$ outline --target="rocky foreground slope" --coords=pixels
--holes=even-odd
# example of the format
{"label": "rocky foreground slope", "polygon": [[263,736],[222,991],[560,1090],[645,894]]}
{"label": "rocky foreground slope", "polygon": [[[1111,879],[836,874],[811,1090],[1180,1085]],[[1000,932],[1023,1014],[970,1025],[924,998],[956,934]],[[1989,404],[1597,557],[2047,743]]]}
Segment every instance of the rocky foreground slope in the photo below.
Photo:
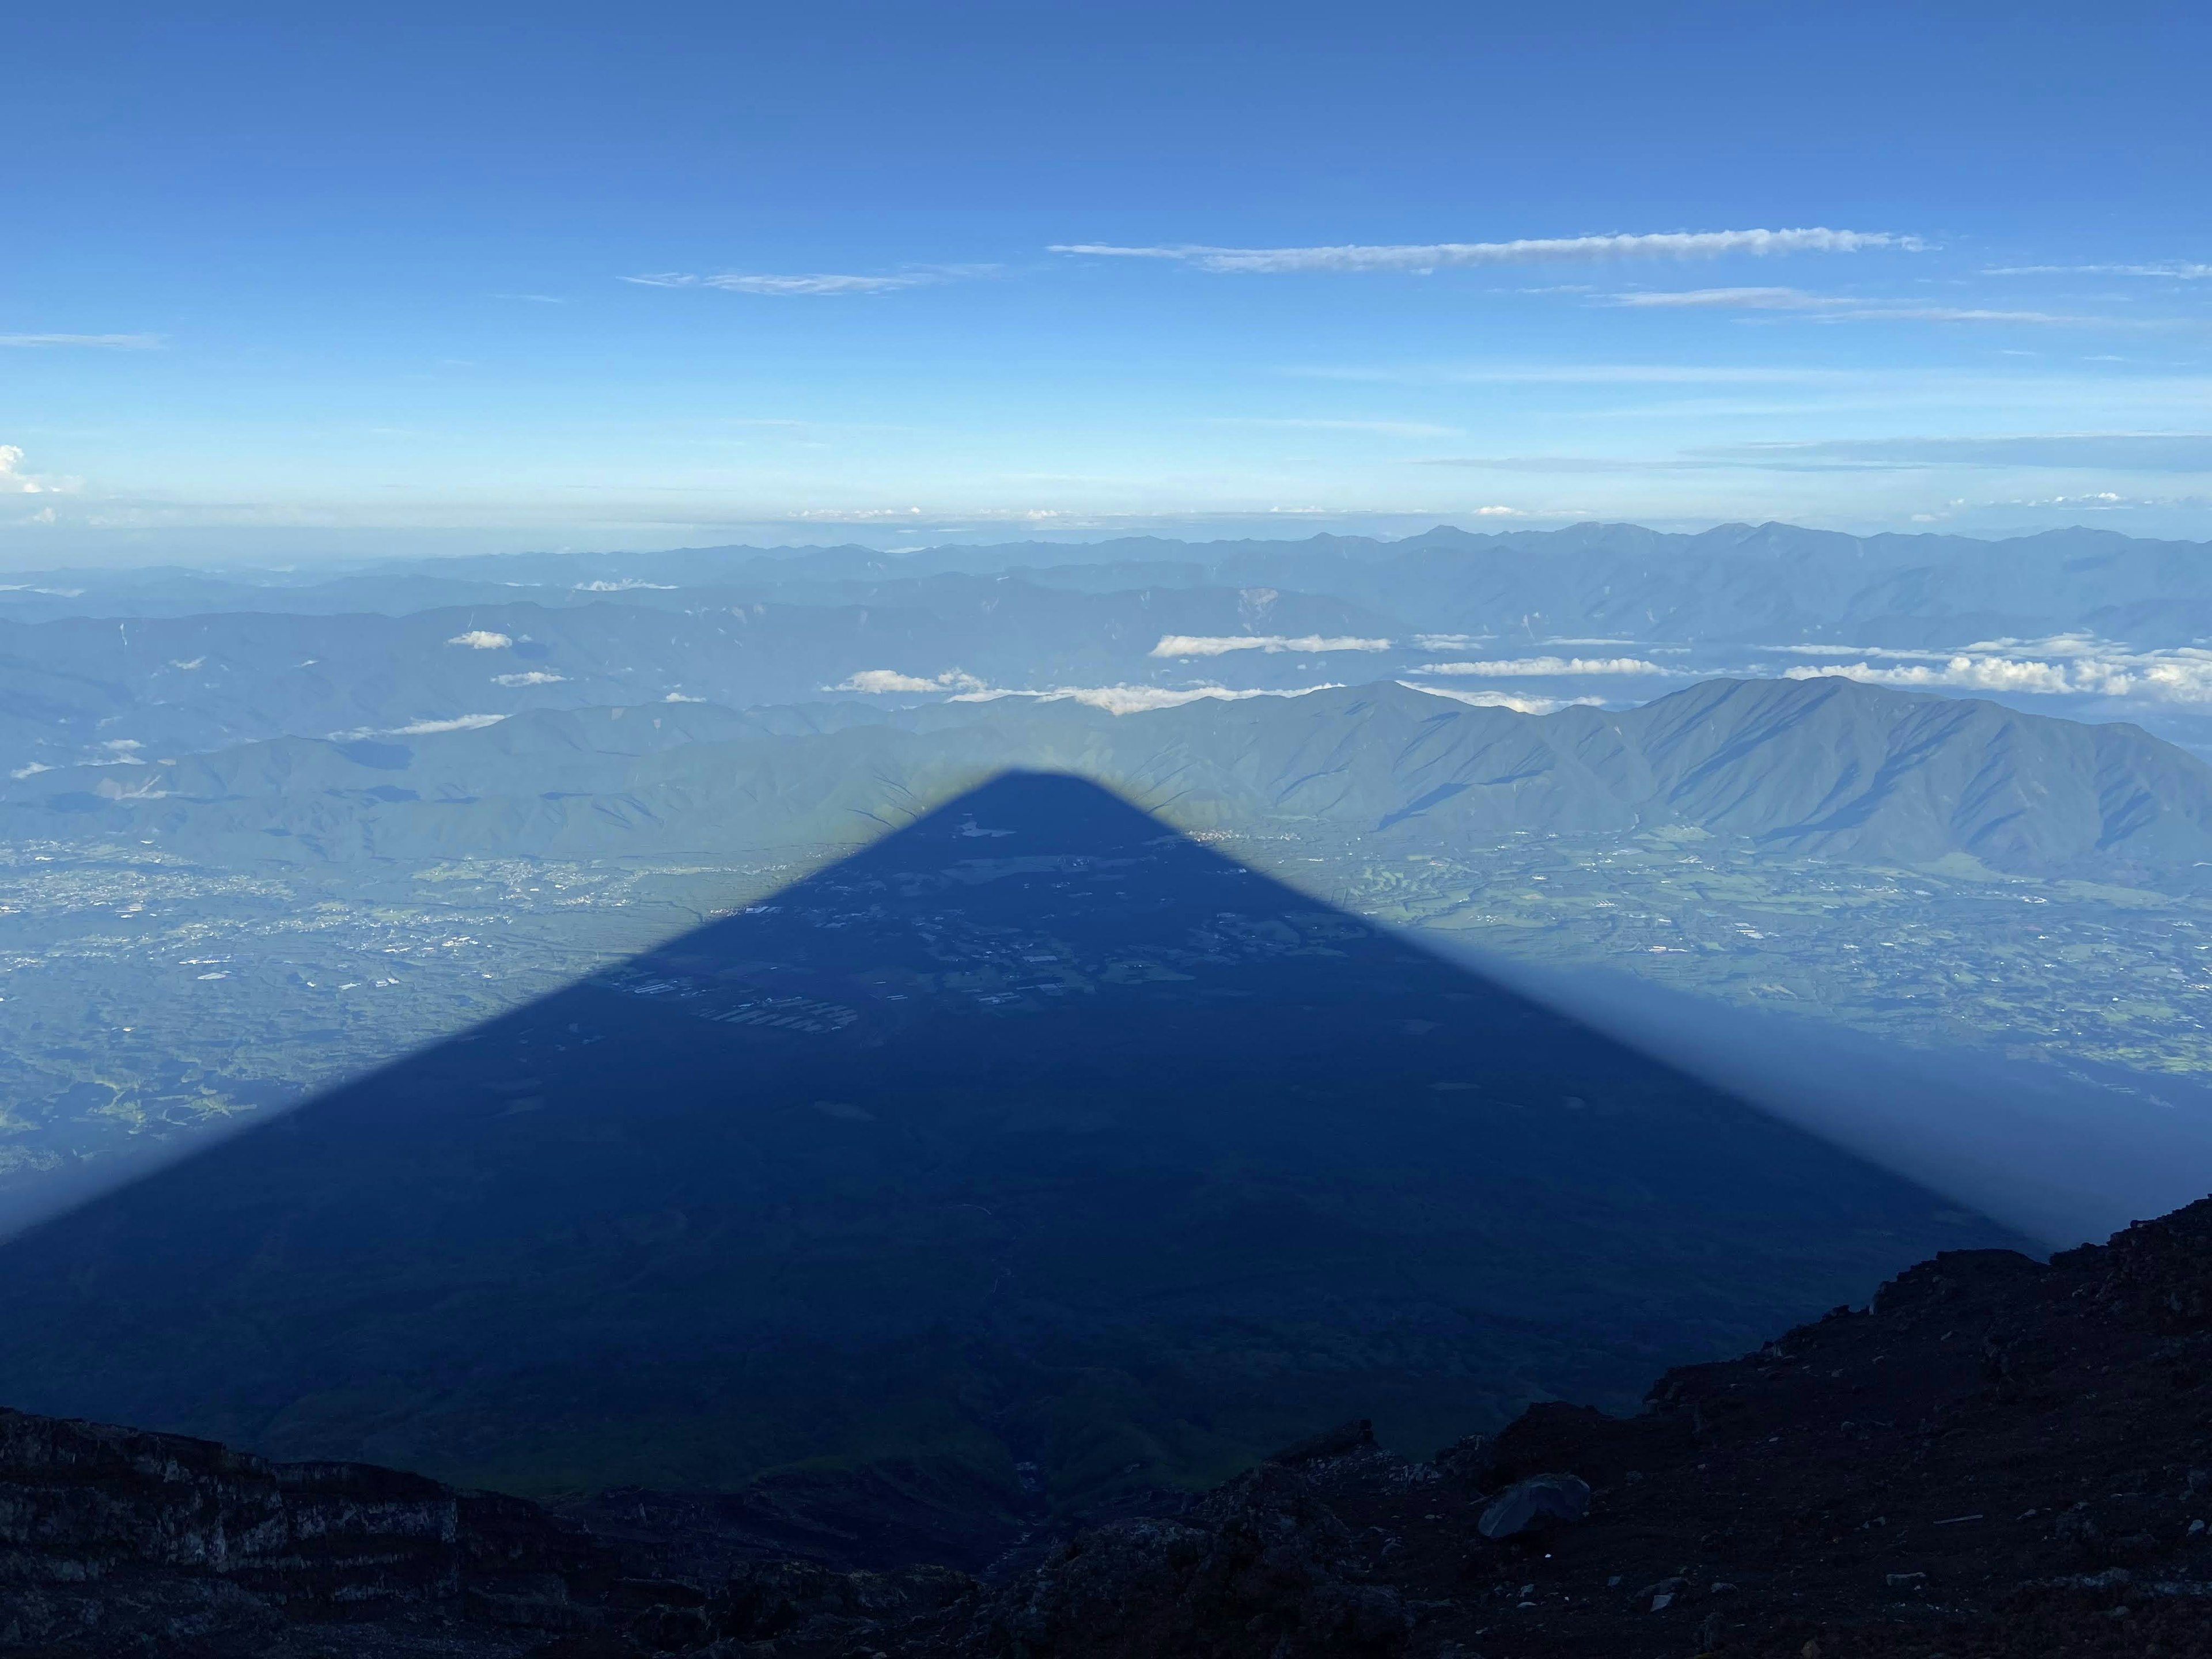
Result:
{"label": "rocky foreground slope", "polygon": [[2212,1200],[2039,1264],[2006,1251],[1951,1252],[1901,1274],[1863,1313],[1839,1310],[1740,1360],[1669,1371],[1631,1419],[1554,1403],[1419,1463],[1381,1452],[1358,1425],[1293,1449],[1205,1497],[1038,1544],[984,1582],[937,1566],[870,1574],[800,1561],[744,1560],[712,1583],[687,1582],[670,1566],[702,1558],[680,1532],[594,1530],[527,1504],[354,1465],[275,1465],[206,1443],[12,1413],[0,1415],[0,1650],[64,1655],[774,1656],[2212,1656]]}

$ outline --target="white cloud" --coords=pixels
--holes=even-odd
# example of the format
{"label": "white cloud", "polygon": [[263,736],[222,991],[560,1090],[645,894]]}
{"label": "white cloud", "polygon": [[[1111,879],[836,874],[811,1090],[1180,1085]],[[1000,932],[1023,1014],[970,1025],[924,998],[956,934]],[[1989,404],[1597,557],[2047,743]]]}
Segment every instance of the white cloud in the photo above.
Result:
{"label": "white cloud", "polygon": [[471,629],[456,635],[446,641],[449,645],[482,650],[507,648],[514,643],[511,637],[506,634],[483,629]]}
{"label": "white cloud", "polygon": [[493,683],[504,687],[514,688],[565,683],[565,677],[556,672],[534,669],[529,672],[503,674],[493,677]]}
{"label": "white cloud", "polygon": [[1015,698],[1040,702],[1071,701],[1118,714],[1170,708],[1206,700],[1242,700],[1253,697],[1300,696],[1312,690],[1334,689],[1333,684],[1285,690],[1234,690],[1217,685],[1182,688],[1124,684],[1095,687],[1056,687],[1044,690],[993,687],[972,675],[957,670],[932,678],[904,674],[892,669],[860,672],[824,690],[888,694],[951,694],[947,700],[953,702],[985,702]]}
{"label": "white cloud", "polygon": [[672,690],[665,695],[662,700],[665,703],[674,704],[682,703],[703,703],[708,700],[701,696],[692,696],[683,693],[679,690]]}
{"label": "white cloud", "polygon": [[330,733],[331,741],[343,742],[390,737],[412,737],[480,729],[501,722],[507,716],[493,714],[478,714],[443,720],[425,720],[392,728],[357,728]]}
{"label": "white cloud", "polygon": [[1155,658],[1183,658],[1218,656],[1241,651],[1259,650],[1268,653],[1351,651],[1377,652],[1390,650],[1393,642],[1389,639],[1352,636],[1288,635],[1192,636],[1170,635],[1163,636],[1149,654]]}
{"label": "white cloud", "polygon": [[1632,657],[1591,659],[1547,656],[1535,658],[1433,663],[1423,665],[1418,672],[1456,677],[1516,678],[1598,675],[1658,675],[1670,672],[1652,662]]}
{"label": "white cloud", "polygon": [[985,682],[956,669],[930,678],[910,675],[887,669],[860,671],[842,682],[822,688],[828,692],[847,691],[874,695],[901,693],[928,693],[945,691],[980,692],[985,689]]}
{"label": "white cloud", "polygon": [[1216,686],[1182,689],[1125,684],[1086,688],[1057,688],[1046,691],[986,689],[954,696],[951,702],[985,702],[1015,696],[1041,702],[1072,701],[1117,715],[1159,710],[1204,701],[1240,701],[1267,696],[1294,697],[1340,687],[1335,683],[1285,690],[1235,690]]}
{"label": "white cloud", "polygon": [[1917,251],[1924,246],[1916,236],[1809,228],[1527,239],[1495,242],[1259,248],[1236,248],[1189,244],[1155,246],[1128,246],[1095,243],[1054,245],[1048,251],[1067,254],[1172,260],[1219,272],[1426,272],[1443,268],[1630,258],[1711,258],[1732,255],[1763,256],[1799,252],[1850,252],[1875,247]]}
{"label": "white cloud", "polygon": [[21,471],[24,451],[15,445],[0,445],[0,495],[70,493],[77,487],[77,480],[40,476]]}
{"label": "white cloud", "polygon": [[1791,667],[1784,677],[1796,681],[1836,675],[1863,683],[1907,689],[1955,689],[2043,695],[2074,695],[2185,705],[2212,704],[2212,649],[2196,647],[2138,653],[2084,635],[2063,635],[2033,643],[2034,657],[2005,653],[2002,647],[2021,642],[1996,641],[1932,661],[1900,661],[1907,653],[1885,652],[1894,665],[1865,660]]}
{"label": "white cloud", "polygon": [[54,348],[81,348],[135,350],[159,349],[163,339],[157,334],[7,333],[0,335],[0,348],[50,349]]}
{"label": "white cloud", "polygon": [[625,276],[623,282],[663,288],[708,288],[731,292],[776,296],[834,295],[879,293],[910,288],[939,279],[933,275],[919,273],[891,276],[872,276],[829,273],[792,275],[725,273],[704,276],[673,272]]}
{"label": "white cloud", "polygon": [[641,580],[602,580],[574,585],[571,591],[581,592],[614,592],[641,590],[661,591],[674,591],[674,585],[653,583]]}
{"label": "white cloud", "polygon": [[1838,676],[1867,684],[1904,688],[1955,688],[2034,693],[2067,693],[2075,690],[2063,667],[2046,663],[1957,655],[1939,665],[1916,664],[1893,667],[1877,667],[1867,662],[1791,667],[1784,678],[1796,680]]}
{"label": "white cloud", "polygon": [[1473,691],[1401,680],[1397,684],[1413,690],[1484,708],[1501,708],[1528,715],[1548,715],[1568,707],[1598,706],[1602,700],[1594,697],[1560,699],[1520,696],[1492,690]]}
{"label": "white cloud", "polygon": [[1415,643],[1423,649],[1433,651],[1468,648],[1488,640],[1494,636],[1485,635],[1449,634],[1422,634],[1415,635]]}

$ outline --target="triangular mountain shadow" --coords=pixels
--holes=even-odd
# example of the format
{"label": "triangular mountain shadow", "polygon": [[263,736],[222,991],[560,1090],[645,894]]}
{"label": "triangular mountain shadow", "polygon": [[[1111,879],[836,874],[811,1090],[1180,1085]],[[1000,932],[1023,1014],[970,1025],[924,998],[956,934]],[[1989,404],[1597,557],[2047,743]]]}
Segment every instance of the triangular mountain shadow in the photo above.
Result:
{"label": "triangular mountain shadow", "polygon": [[1936,1198],[1543,1007],[1210,851],[1086,781],[1006,775],[759,905],[402,1061],[27,1234],[0,1251],[0,1402],[216,1437],[282,1456],[366,1459],[518,1492],[733,1489],[764,1469],[866,1466],[918,1503],[958,1487],[1011,1527],[1028,1505],[1094,1506],[1144,1486],[1206,1480],[1334,1419],[1371,1415],[1385,1439],[1422,1450],[1549,1395],[1626,1405],[1668,1364],[1735,1352],[1942,1248],[2018,1242]]}

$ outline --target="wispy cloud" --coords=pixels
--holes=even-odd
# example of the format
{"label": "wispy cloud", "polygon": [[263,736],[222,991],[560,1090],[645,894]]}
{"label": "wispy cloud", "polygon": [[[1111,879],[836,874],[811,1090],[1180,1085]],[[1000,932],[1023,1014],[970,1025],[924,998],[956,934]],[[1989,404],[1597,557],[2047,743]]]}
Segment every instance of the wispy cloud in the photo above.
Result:
{"label": "wispy cloud", "polygon": [[1285,417],[1227,416],[1212,418],[1212,424],[1267,428],[1375,433],[1382,435],[1415,437],[1438,437],[1463,435],[1462,428],[1426,422],[1382,420]]}
{"label": "wispy cloud", "polygon": [[502,649],[513,645],[512,637],[503,633],[477,629],[467,630],[447,640],[446,644],[481,650]]}
{"label": "wispy cloud", "polygon": [[1770,286],[1735,286],[1678,291],[1632,292],[1607,295],[1599,302],[1610,306],[1638,308],[1727,308],[1793,310],[1811,309],[1847,303],[1842,301],[1818,296],[1794,288]]}
{"label": "wispy cloud", "polygon": [[1817,367],[1674,364],[1492,364],[1443,362],[1368,366],[1294,366],[1282,371],[1296,377],[1341,381],[1417,384],[1601,386],[1854,386],[1873,384],[1882,377],[1872,371]]}
{"label": "wispy cloud", "polygon": [[2185,280],[2212,280],[2212,264],[2189,262],[2166,262],[2139,264],[2037,264],[1986,268],[1984,274],[1996,276],[2068,274],[2116,276]]}
{"label": "wispy cloud", "polygon": [[1681,464],[1678,462],[1597,457],[1556,456],[1508,456],[1504,457],[1451,457],[1425,458],[1413,463],[1419,465],[1549,474],[1595,474],[1624,473],[1668,469]]}
{"label": "wispy cloud", "polygon": [[2212,433],[2107,433],[2037,434],[1983,437],[1925,437],[1758,443],[1694,453],[1690,464],[1708,460],[1782,471],[1820,471],[1856,468],[1923,468],[1944,465],[2048,469],[2099,469],[2175,473],[2212,472]]}
{"label": "wispy cloud", "polygon": [[768,296],[829,296],[881,294],[988,275],[1000,269],[995,265],[979,264],[919,266],[892,274],[811,273],[793,274],[732,272],[699,274],[679,272],[647,273],[624,276],[622,280],[634,284],[672,289],[700,288]]}
{"label": "wispy cloud", "polygon": [[1155,658],[1183,658],[1218,656],[1237,652],[1256,650],[1267,653],[1382,652],[1392,648],[1390,639],[1350,636],[1291,636],[1272,635],[1191,636],[1170,635],[1163,636],[1149,654]]}
{"label": "wispy cloud", "polygon": [[1848,252],[1884,248],[1916,252],[1925,246],[1917,237],[1892,234],[1809,228],[1782,230],[1755,229],[1523,239],[1505,241],[1401,245],[1340,245],[1299,247],[1238,248],[1194,244],[1141,246],[1094,243],[1055,244],[1048,251],[1063,254],[1176,261],[1223,273],[1360,272],[1425,273],[1444,268],[1632,258],[1705,258],[1735,255],[1766,256],[1804,252]]}
{"label": "wispy cloud", "polygon": [[1823,321],[1906,320],[2081,327],[2152,329],[2200,326],[2191,319],[2129,319],[2025,310],[1905,304],[1849,296],[1821,295],[1787,287],[1726,287],[1675,291],[1632,291],[1607,295],[1595,302],[1607,307],[1641,309],[1704,308],[1799,313]]}
{"label": "wispy cloud", "polygon": [[1423,458],[1413,465],[1530,474],[1626,474],[1741,469],[1802,473],[1926,470],[1947,467],[2095,470],[2187,474],[2212,472],[2212,434],[2106,432],[1754,442],[1685,451],[1664,457],[1642,458],[1561,455]]}
{"label": "wispy cloud", "polygon": [[442,720],[424,720],[391,728],[357,728],[330,733],[331,741],[345,742],[389,737],[410,737],[478,730],[503,721],[505,714],[477,714]]}
{"label": "wispy cloud", "polygon": [[58,348],[82,348],[131,350],[147,350],[161,349],[164,337],[154,334],[27,332],[23,333],[0,333],[0,347],[37,349]]}

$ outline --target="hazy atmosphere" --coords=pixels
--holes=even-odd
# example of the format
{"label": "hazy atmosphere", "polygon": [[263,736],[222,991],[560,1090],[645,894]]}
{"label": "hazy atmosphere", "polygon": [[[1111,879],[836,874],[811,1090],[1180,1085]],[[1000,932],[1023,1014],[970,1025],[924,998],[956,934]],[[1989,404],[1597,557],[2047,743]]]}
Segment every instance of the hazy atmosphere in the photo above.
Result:
{"label": "hazy atmosphere", "polygon": [[1860,532],[1934,526],[1988,535],[2093,522],[2137,534],[2203,538],[2212,495],[2212,246],[2192,214],[2208,135],[2196,79],[2208,25],[2172,8],[1577,9],[1540,19],[1492,7],[1400,6],[1355,20],[1330,7],[833,4],[802,9],[535,8],[523,29],[501,10],[51,8],[11,26],[19,75],[0,115],[15,240],[0,292],[0,557],[20,569],[72,562],[267,561],[463,550],[1091,536],[1146,530],[1267,535],[1624,519],[1673,528],[1774,519]]}
{"label": "hazy atmosphere", "polygon": [[60,8],[10,21],[0,290],[0,1659],[2212,1659],[2212,331],[2203,19],[2173,9],[833,4],[802,9]]}

